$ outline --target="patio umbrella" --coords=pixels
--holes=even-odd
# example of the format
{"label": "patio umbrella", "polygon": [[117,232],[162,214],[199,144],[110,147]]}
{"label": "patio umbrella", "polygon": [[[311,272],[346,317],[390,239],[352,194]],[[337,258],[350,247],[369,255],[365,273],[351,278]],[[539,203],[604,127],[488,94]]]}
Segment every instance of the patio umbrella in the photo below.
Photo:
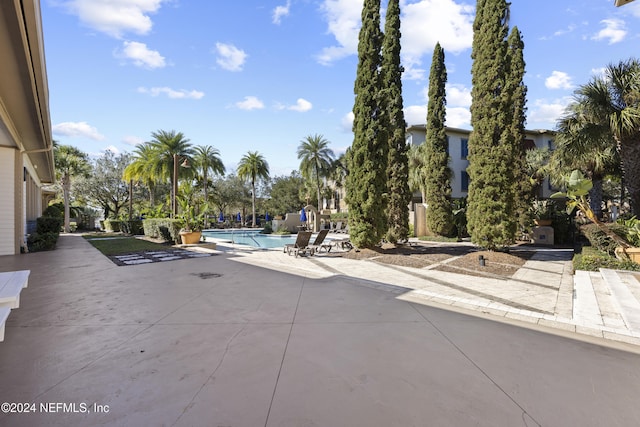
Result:
{"label": "patio umbrella", "polygon": [[270,221],[270,217],[268,212],[266,212],[265,217],[265,221]]}
{"label": "patio umbrella", "polygon": [[218,221],[220,222],[224,222],[224,216],[222,210],[219,215]]}
{"label": "patio umbrella", "polygon": [[306,214],[305,209],[302,209],[300,217],[300,221],[303,222],[307,222],[307,218]]}
{"label": "patio umbrella", "polygon": [[242,213],[238,212],[236,218],[237,222],[241,222],[241,214]]}

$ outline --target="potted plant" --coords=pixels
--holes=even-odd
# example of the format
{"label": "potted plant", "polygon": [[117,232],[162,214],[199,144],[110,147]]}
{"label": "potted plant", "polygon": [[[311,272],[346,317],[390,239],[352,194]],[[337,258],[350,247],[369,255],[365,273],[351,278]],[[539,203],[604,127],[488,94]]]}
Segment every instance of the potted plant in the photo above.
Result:
{"label": "potted plant", "polygon": [[552,200],[546,199],[544,200],[534,200],[532,207],[532,212],[534,217],[534,221],[537,226],[548,226],[552,224],[552,218],[555,210],[555,206]]}
{"label": "potted plant", "polygon": [[202,228],[204,224],[204,215],[207,209],[203,209],[202,212],[197,213],[196,207],[199,211],[200,206],[196,203],[192,203],[190,197],[179,197],[178,199],[181,210],[180,218],[183,222],[182,227],[179,233],[181,238],[182,244],[194,244],[199,242],[202,236]]}

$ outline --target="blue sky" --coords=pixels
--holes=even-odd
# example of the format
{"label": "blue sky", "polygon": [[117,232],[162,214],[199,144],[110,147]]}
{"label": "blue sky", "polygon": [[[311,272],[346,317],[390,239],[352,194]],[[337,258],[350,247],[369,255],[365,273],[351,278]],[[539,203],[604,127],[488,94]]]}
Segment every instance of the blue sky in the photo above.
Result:
{"label": "blue sky", "polygon": [[[59,143],[73,145],[95,156],[108,149],[117,153],[134,150],[135,144],[151,139],[151,132],[162,129],[181,131],[194,145],[212,145],[219,150],[228,171],[233,171],[241,157],[249,151],[259,151],[269,163],[272,176],[288,174],[298,168],[297,147],[305,136],[321,133],[329,142],[337,156],[352,143],[353,84],[357,66],[357,42],[362,0],[41,0],[53,133]],[[512,0],[510,24],[521,30],[525,44],[528,129],[553,129],[574,90],[607,65],[639,54],[640,32],[640,0],[616,9],[613,0]],[[401,0],[402,28],[403,95],[406,121],[410,124],[425,123],[429,67],[435,43],[439,41],[445,51],[448,76],[447,99],[447,126],[469,128],[471,49],[475,0]]]}

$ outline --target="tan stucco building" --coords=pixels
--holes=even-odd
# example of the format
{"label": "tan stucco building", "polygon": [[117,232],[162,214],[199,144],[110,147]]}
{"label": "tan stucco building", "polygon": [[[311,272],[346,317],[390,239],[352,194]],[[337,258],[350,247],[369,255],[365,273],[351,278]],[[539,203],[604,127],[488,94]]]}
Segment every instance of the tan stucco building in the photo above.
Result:
{"label": "tan stucco building", "polygon": [[27,230],[41,214],[43,209],[42,185],[54,182],[55,176],[54,170],[48,88],[39,0],[1,0],[0,5],[0,237],[0,255],[18,254],[25,243]]}

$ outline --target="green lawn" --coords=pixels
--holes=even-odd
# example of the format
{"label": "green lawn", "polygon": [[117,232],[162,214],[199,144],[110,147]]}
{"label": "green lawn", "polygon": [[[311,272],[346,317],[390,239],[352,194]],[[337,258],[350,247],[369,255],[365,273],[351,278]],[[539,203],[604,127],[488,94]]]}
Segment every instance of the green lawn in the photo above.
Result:
{"label": "green lawn", "polygon": [[168,245],[164,244],[156,243],[141,239],[116,233],[101,233],[97,234],[89,234],[84,236],[86,240],[90,243],[106,256],[145,251],[164,250],[168,248]]}

